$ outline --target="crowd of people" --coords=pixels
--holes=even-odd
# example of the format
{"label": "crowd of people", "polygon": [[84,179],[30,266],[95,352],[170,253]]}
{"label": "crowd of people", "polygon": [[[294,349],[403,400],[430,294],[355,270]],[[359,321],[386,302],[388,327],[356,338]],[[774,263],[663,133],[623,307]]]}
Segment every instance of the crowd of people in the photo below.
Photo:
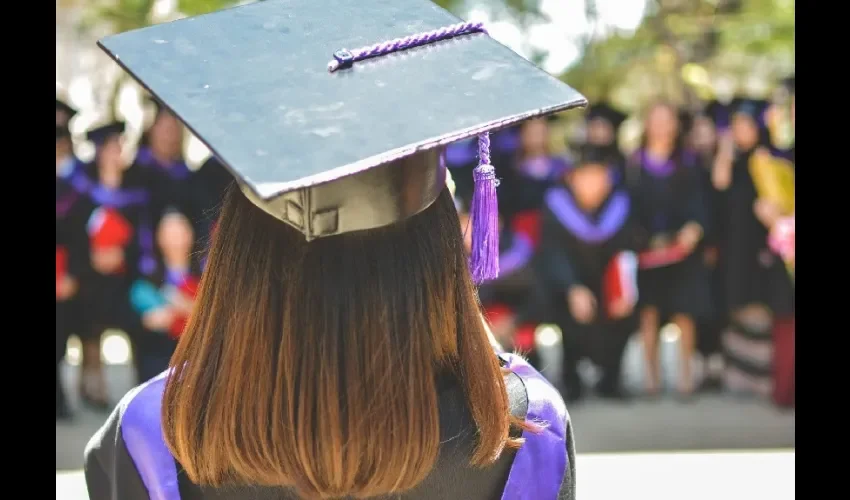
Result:
{"label": "crowd of people", "polygon": [[[637,150],[625,154],[618,145],[618,131],[628,116],[607,103],[593,103],[585,116],[585,141],[570,146],[568,154],[551,154],[547,119],[532,120],[493,136],[493,162],[501,182],[498,192],[501,222],[500,277],[481,286],[480,297],[497,339],[526,353],[536,362],[535,332],[541,324],[556,324],[562,333],[563,357],[561,386],[568,400],[577,401],[587,392],[577,366],[586,357],[603,372],[594,389],[599,396],[625,401],[635,395],[625,391],[620,368],[627,341],[638,331],[644,348],[644,396],[654,398],[662,392],[659,356],[659,328],[669,322],[679,328],[679,378],[673,392],[683,401],[691,401],[699,391],[725,389],[770,397],[781,407],[794,406],[794,319],[793,238],[793,147],[778,148],[771,135],[771,121],[784,116],[794,129],[794,79],[789,77],[780,84],[788,98],[780,102],[738,97],[728,103],[710,102],[697,112],[686,111],[664,100],[653,102],[643,112],[643,137]],[[467,172],[478,163],[474,141],[449,145],[445,156],[456,183],[459,214],[464,227],[469,227],[473,187]],[[704,355],[706,372],[697,385],[692,364],[697,349]]]}
{"label": "crowd of people", "polygon": [[212,157],[196,172],[188,168],[183,158],[184,127],[170,112],[153,102],[155,117],[141,139],[134,161],[128,165],[123,155],[125,123],[118,121],[107,123],[89,130],[85,138],[95,146],[95,158],[87,164],[76,158],[69,123],[78,111],[57,97],[56,112],[56,357],[57,370],[56,407],[57,418],[69,418],[70,412],[60,381],[59,365],[64,356],[69,335],[76,334],[82,342],[82,366],[79,391],[82,402],[92,408],[104,410],[111,408],[101,361],[100,339],[106,328],[118,328],[127,333],[133,348],[135,366],[139,380],[147,380],[165,369],[187,318],[204,264],[203,252],[207,237],[214,228],[214,211],[231,179],[224,167]]}
{"label": "crowd of people", "polygon": [[[704,388],[727,386],[773,396],[779,405],[793,405],[794,276],[788,273],[794,250],[768,251],[768,233],[790,214],[788,208],[763,196],[751,175],[752,158],[785,158],[792,164],[795,151],[773,148],[765,121],[769,102],[738,98],[727,104],[712,103],[699,113],[688,113],[660,100],[646,110],[641,148],[627,156],[618,146],[617,135],[626,115],[604,103],[593,103],[586,115],[586,141],[572,148],[572,156],[549,153],[549,119],[531,120],[492,135],[492,161],[500,181],[498,192],[501,223],[500,278],[481,285],[480,298],[495,335],[505,344],[528,353],[533,363],[535,326],[552,322],[561,328],[564,351],[562,388],[568,400],[579,400],[585,391],[577,370],[578,361],[587,357],[602,369],[603,377],[594,390],[603,397],[626,399],[619,370],[626,341],[639,329],[646,353],[646,395],[659,395],[658,329],[668,320],[681,331],[681,368],[677,394],[689,401],[695,392],[690,361],[697,346],[707,358],[724,358],[725,366],[709,373]],[[100,353],[100,338],[106,328],[118,328],[129,334],[138,380],[147,380],[165,369],[188,317],[203,268],[208,238],[214,233],[217,207],[233,177],[213,156],[195,171],[183,159],[184,128],[175,116],[152,100],[154,119],[141,138],[135,158],[129,165],[123,158],[125,123],[116,121],[89,130],[85,138],[96,147],[93,161],[85,163],[76,158],[69,124],[78,111],[57,97],[56,152],[56,332],[57,420],[71,417],[59,375],[69,335],[78,334],[82,343],[80,401],[95,409],[110,409]],[[453,173],[459,217],[467,224],[473,189],[471,171],[477,161],[475,144],[468,141],[447,146],[443,158]]]}

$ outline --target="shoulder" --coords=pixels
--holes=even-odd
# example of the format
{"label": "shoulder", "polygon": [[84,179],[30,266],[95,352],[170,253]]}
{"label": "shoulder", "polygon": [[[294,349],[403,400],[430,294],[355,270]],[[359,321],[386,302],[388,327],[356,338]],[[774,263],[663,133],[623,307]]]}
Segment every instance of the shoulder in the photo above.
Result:
{"label": "shoulder", "polygon": [[104,424],[90,440],[84,452],[86,477],[90,490],[105,487],[112,491],[128,488],[141,489],[152,495],[156,491],[164,492],[177,487],[176,463],[168,450],[163,438],[160,416],[167,371],[157,377],[131,390],[120,402]]}
{"label": "shoulder", "polygon": [[[514,354],[499,354],[503,364],[522,383],[525,395],[525,420],[535,425],[535,431],[523,431],[524,443],[515,456],[505,489],[505,498],[544,498],[575,499],[575,451],[572,426],[566,406],[559,392],[548,380],[521,357]],[[517,409],[513,402],[522,400],[520,395],[512,395],[512,391],[520,392],[518,388],[512,386],[508,378],[508,389],[513,411]]]}

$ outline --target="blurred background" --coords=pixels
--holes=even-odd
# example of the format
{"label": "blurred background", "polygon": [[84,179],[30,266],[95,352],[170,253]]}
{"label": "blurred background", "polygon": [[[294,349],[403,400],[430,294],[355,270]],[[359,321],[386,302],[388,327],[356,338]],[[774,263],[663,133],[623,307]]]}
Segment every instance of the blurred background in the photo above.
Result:
{"label": "blurred background", "polygon": [[[581,454],[699,450],[789,450],[795,446],[793,350],[793,256],[769,245],[767,236],[793,213],[793,184],[770,190],[768,181],[717,174],[758,157],[779,170],[794,162],[794,0],[436,0],[463,19],[485,22],[491,36],[586,95],[591,104],[588,112],[576,111],[531,126],[524,124],[494,136],[496,170],[516,181],[499,189],[505,242],[525,241],[530,246],[518,268],[535,268],[533,279],[490,283],[482,287],[482,301],[500,341],[525,352],[568,397]],[[167,304],[178,290],[182,302],[191,302],[192,283],[203,270],[203,247],[215,224],[209,216],[221,191],[223,170],[202,143],[182,128],[94,44],[103,36],[250,2],[218,0],[57,0],[56,30],[57,156],[57,382],[64,390],[57,390],[57,498],[87,499],[80,475],[83,447],[114,404],[145,374],[163,369],[178,334],[180,306],[172,304],[167,322],[151,320],[147,309],[135,303],[127,315],[83,320],[91,310],[109,309],[104,297],[127,294],[136,283],[82,296],[83,284],[67,285],[60,276],[59,246],[72,248],[71,226],[86,231],[92,253],[97,245],[92,228],[93,213],[113,205],[92,195],[86,207],[60,216],[61,188],[85,199],[82,178],[107,183],[109,138],[124,135],[122,147],[112,152],[124,171],[122,189],[150,189],[152,199],[167,198],[149,219],[124,212],[130,232],[151,232],[157,272],[145,274]],[[563,186],[576,195],[573,172],[586,165],[603,163],[611,170],[610,193],[623,190],[638,198],[652,192],[652,181],[629,173],[649,168],[646,152],[668,131],[689,155],[670,157],[679,169],[680,158],[694,158],[693,188],[702,201],[702,240],[690,254],[647,267],[642,263],[669,246],[646,243],[640,256],[639,295],[649,298],[648,271],[699,261],[699,273],[667,273],[662,282],[671,289],[702,290],[667,308],[655,321],[659,341],[647,341],[650,328],[643,298],[634,307],[624,348],[612,347],[621,366],[620,383],[606,393],[598,388],[612,362],[600,361],[591,347],[576,361],[564,357],[564,343],[584,346],[546,299],[528,299],[552,292],[536,256],[553,235],[545,229],[548,191]],[[728,262],[756,245],[752,266],[782,267],[782,279],[774,273],[763,288],[784,289],[784,296],[729,297],[735,274],[748,275]],[[444,156],[455,180],[460,217],[465,217],[472,189],[469,174],[476,161],[467,142],[448,146]],[[771,197],[774,209],[754,214],[764,227],[738,229],[734,192],[743,182],[752,190],[750,203]],[[128,331],[178,331],[157,346],[137,342]],[[185,246],[192,255],[180,280],[169,282],[168,271]],[[661,241],[668,230],[652,223],[643,224],[648,241]],[[642,208],[662,214],[677,210],[672,206]],[[576,313],[571,299],[558,307]],[[144,250],[123,257],[145,260]],[[172,173],[142,176],[145,169]],[[658,107],[674,111],[666,121]],[[749,129],[760,139],[748,144]],[[104,232],[112,219],[99,219]],[[129,239],[144,248],[141,235]],[[182,226],[171,214],[183,214]]]}

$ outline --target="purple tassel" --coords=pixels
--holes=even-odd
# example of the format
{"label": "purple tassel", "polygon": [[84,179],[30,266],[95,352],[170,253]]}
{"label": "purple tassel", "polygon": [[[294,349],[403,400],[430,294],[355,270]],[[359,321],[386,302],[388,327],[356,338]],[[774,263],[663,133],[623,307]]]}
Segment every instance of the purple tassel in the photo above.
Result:
{"label": "purple tassel", "polygon": [[479,285],[485,281],[498,278],[499,270],[499,246],[498,207],[496,187],[500,184],[495,175],[495,169],[490,163],[490,144],[489,133],[485,132],[479,135],[479,165],[473,170],[474,184],[474,192],[470,214],[472,221],[472,254],[470,258],[470,271],[475,284]]}

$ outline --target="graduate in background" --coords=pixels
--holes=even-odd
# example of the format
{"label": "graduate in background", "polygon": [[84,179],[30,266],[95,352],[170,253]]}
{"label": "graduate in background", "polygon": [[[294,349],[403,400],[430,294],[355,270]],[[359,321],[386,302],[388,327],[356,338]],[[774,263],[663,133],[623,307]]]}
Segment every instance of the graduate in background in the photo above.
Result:
{"label": "graduate in background", "polygon": [[78,296],[80,280],[86,273],[88,267],[87,246],[85,242],[85,230],[80,208],[80,199],[83,194],[77,191],[69,181],[70,177],[79,169],[81,164],[74,154],[69,122],[78,111],[57,98],[56,103],[56,338],[56,420],[70,418],[71,414],[61,381],[60,364],[66,353],[68,339],[72,333],[80,333],[83,322],[83,310],[79,303]]}
{"label": "graduate in background", "polygon": [[84,180],[88,182],[86,220],[88,251],[92,271],[83,284],[80,294],[86,310],[87,323],[82,336],[84,354],[81,381],[81,394],[83,401],[95,408],[108,409],[107,389],[100,361],[100,338],[105,329],[112,327],[121,328],[135,344],[141,333],[141,326],[130,308],[128,296],[129,287],[136,276],[152,274],[156,266],[149,223],[151,218],[146,181],[142,172],[137,169],[129,169],[122,157],[124,122],[113,122],[89,131],[86,137],[96,146],[95,160],[83,170]]}
{"label": "graduate in background", "polygon": [[[535,253],[533,242],[525,234],[514,231],[504,223],[504,219],[500,217],[499,278],[483,282],[479,288],[479,298],[496,340],[509,350],[518,350],[527,356],[532,365],[536,366],[539,360],[535,348],[535,332],[545,298],[540,296],[536,270],[532,263]],[[468,204],[460,200],[458,208],[461,226],[464,233],[464,244],[468,254],[472,250],[472,222],[467,209]]]}
{"label": "graduate in background", "polygon": [[145,381],[165,370],[188,319],[200,279],[200,267],[193,251],[195,240],[192,225],[187,217],[178,211],[170,211],[161,218],[156,234],[159,259],[157,271],[153,276],[136,279],[130,290],[130,300],[144,327],[149,331],[135,343],[139,369],[139,381]]}
{"label": "graduate in background", "polygon": [[541,282],[545,290],[553,318],[562,330],[564,354],[562,369],[567,400],[575,401],[582,397],[584,391],[576,368],[580,359],[589,355],[602,369],[604,375],[597,388],[599,394],[606,398],[627,399],[621,384],[621,360],[628,338],[634,330],[632,315],[637,298],[636,279],[636,243],[629,196],[623,188],[615,188],[616,156],[612,157],[609,149],[586,145],[582,147],[576,167],[563,173],[565,186],[553,187],[546,193],[542,221],[542,237],[539,262]]}
{"label": "graduate in background", "polygon": [[677,395],[688,400],[694,391],[691,365],[696,339],[695,321],[708,316],[710,304],[708,282],[699,246],[707,226],[707,214],[695,156],[684,149],[684,134],[676,107],[666,102],[655,102],[647,111],[642,145],[630,159],[626,174],[642,239],[644,244],[638,281],[640,293],[640,328],[644,346],[646,367],[646,393],[656,395],[660,389],[660,365],[658,349],[659,330],[663,320],[671,320],[680,329],[680,366]]}
{"label": "graduate in background", "polygon": [[725,246],[722,250],[722,270],[726,287],[727,305],[731,323],[723,338],[726,349],[726,383],[730,389],[756,393],[768,398],[772,390],[772,368],[771,339],[772,309],[785,312],[793,309],[793,291],[789,285],[778,287],[773,278],[779,273],[785,273],[781,260],[768,249],[768,229],[770,214],[777,213],[770,201],[759,199],[751,167],[754,157],[759,156],[768,160],[771,155],[769,135],[764,120],[767,103],[760,100],[738,98],[733,103],[730,133],[722,138],[712,174],[715,187],[724,192],[727,199],[726,234]]}
{"label": "graduate in background", "polygon": [[703,261],[707,271],[712,305],[710,315],[698,321],[697,348],[705,360],[704,376],[699,390],[708,391],[716,391],[722,389],[723,362],[721,341],[721,333],[727,323],[725,313],[722,274],[719,270],[720,249],[724,236],[725,205],[723,193],[717,190],[711,182],[711,173],[717,148],[717,124],[726,122],[728,127],[728,119],[723,118],[728,111],[724,105],[717,101],[711,101],[701,110],[693,115],[687,136],[687,148],[696,155],[703,195],[710,221],[703,239],[704,243],[702,247]]}
{"label": "graduate in background", "polygon": [[599,102],[591,106],[585,116],[586,124],[586,144],[602,148],[610,155],[617,175],[615,179],[618,184],[624,179],[625,158],[619,147],[618,140],[619,132],[622,125],[627,118],[627,115],[606,102]]}
{"label": "graduate in background", "polygon": [[540,238],[540,211],[543,201],[543,195],[549,188],[556,184],[569,164],[567,158],[550,153],[549,126],[552,117],[531,119],[521,123],[519,131],[519,145],[508,167],[503,170],[500,187],[498,192],[500,212],[514,232],[523,233],[536,248]]}
{"label": "graduate in background", "polygon": [[186,215],[194,224],[200,222],[199,197],[193,178],[194,174],[188,167],[183,157],[184,129],[175,116],[155,99],[149,99],[155,111],[153,120],[149,128],[143,134],[132,169],[140,169],[148,179],[151,198],[152,224],[155,228],[160,217],[169,209],[177,209]]}

